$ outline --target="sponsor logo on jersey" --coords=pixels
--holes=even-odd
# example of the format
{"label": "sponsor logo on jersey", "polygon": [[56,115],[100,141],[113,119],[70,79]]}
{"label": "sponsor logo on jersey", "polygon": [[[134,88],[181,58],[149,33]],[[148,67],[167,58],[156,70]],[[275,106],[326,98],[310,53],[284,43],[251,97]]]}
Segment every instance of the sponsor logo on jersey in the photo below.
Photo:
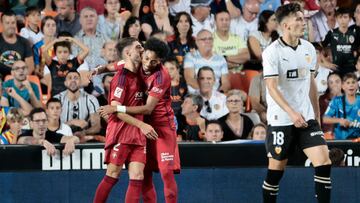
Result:
{"label": "sponsor logo on jersey", "polygon": [[305,59],[307,62],[308,63],[312,62],[311,61],[311,56],[309,54],[305,54]]}
{"label": "sponsor logo on jersey", "polygon": [[114,92],[114,96],[118,98],[120,98],[123,91],[123,89],[119,87],[116,87],[115,91]]}
{"label": "sponsor logo on jersey", "polygon": [[318,135],[323,135],[325,134],[321,131],[317,131],[315,132],[311,132],[310,135],[312,137]]}
{"label": "sponsor logo on jersey", "polygon": [[167,152],[164,152],[160,154],[161,156],[161,162],[168,161],[173,161],[174,159],[174,155],[171,154]]}
{"label": "sponsor logo on jersey", "polygon": [[155,93],[160,94],[163,92],[163,89],[157,87],[153,87],[151,91]]}
{"label": "sponsor logo on jersey", "polygon": [[347,53],[351,53],[351,47],[353,46],[349,45],[338,45],[337,44],[336,49],[338,52]]}
{"label": "sponsor logo on jersey", "polygon": [[135,100],[139,100],[143,99],[144,95],[144,92],[136,92],[135,95]]}
{"label": "sponsor logo on jersey", "polygon": [[355,39],[353,35],[350,35],[349,37],[349,41],[351,44],[354,43]]}
{"label": "sponsor logo on jersey", "polygon": [[292,70],[288,70],[287,73],[287,78],[292,79],[300,77],[298,75],[298,69],[294,69]]}

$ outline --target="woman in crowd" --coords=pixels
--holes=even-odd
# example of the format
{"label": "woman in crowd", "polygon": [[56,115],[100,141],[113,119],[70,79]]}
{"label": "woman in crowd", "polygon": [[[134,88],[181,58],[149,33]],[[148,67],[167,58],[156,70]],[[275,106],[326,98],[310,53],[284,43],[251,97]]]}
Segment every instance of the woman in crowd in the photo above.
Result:
{"label": "woman in crowd", "polygon": [[[322,119],[323,116],[330,102],[334,97],[342,95],[341,86],[341,78],[339,74],[335,72],[333,72],[329,74],[327,80],[328,87],[324,94],[325,95],[320,96],[319,100],[320,112],[320,118]],[[324,133],[329,134],[330,138],[333,131],[333,125],[330,124],[330,125],[322,123],[322,128],[324,132]]]}
{"label": "woman in crowd", "polygon": [[104,10],[104,15],[99,15],[98,21],[98,25],[97,26],[99,31],[104,34],[110,39],[112,40],[116,40],[121,36],[120,34],[125,21],[131,14],[129,11],[125,11],[120,14],[119,12],[120,8],[120,1],[118,0],[105,0],[104,4],[105,12]]}
{"label": "woman in crowd", "polygon": [[173,27],[171,26],[170,19],[168,4],[167,0],[151,0],[150,3],[150,8],[151,12],[149,14],[145,15],[141,18],[141,27],[143,31],[145,34],[146,38],[149,38],[152,32],[159,30],[165,31],[168,35],[168,36],[173,34]]}
{"label": "woman in crowd", "polygon": [[242,96],[242,92],[239,90],[230,90],[227,95],[226,105],[229,110],[229,113],[219,119],[219,121],[222,127],[224,134],[222,141],[225,141],[239,139],[247,139],[248,136],[250,132],[254,125],[250,118],[247,116],[242,114],[244,109]]}
{"label": "woman in crowd", "polygon": [[139,19],[137,17],[131,16],[126,22],[124,26],[122,37],[123,38],[128,37],[132,37],[141,41],[146,41],[146,39],[145,35],[141,29],[141,27]]}
{"label": "woman in crowd", "polygon": [[254,127],[252,128],[250,133],[248,139],[255,140],[265,140],[266,136],[266,129],[267,129],[265,124],[261,123],[257,123],[259,124],[254,125]]}
{"label": "woman in crowd", "polygon": [[178,12],[174,19],[174,38],[169,44],[173,54],[176,58],[180,66],[181,74],[183,70],[183,69],[182,65],[185,54],[195,49],[196,45],[195,44],[195,40],[192,36],[193,31],[192,30],[192,22],[191,18],[189,14],[185,12]]}
{"label": "woman in crowd", "polygon": [[250,33],[248,41],[249,48],[251,56],[252,61],[256,64],[261,66],[262,56],[261,56],[264,49],[268,46],[275,40],[278,38],[277,28],[278,26],[274,11],[268,10],[264,10],[264,11],[260,13],[258,23],[258,30],[254,32]]}
{"label": "woman in crowd", "polygon": [[[35,44],[34,44],[33,48],[34,56],[35,71],[36,75],[40,77],[41,79],[43,76],[43,72],[45,64],[45,58],[41,56],[44,54],[41,49],[43,47],[51,42],[56,39],[56,32],[57,32],[55,19],[51,16],[47,16],[42,19],[41,24],[41,32],[43,32],[44,36],[44,38],[40,41]],[[53,50],[52,49],[45,53],[52,57],[53,56],[54,56]]]}

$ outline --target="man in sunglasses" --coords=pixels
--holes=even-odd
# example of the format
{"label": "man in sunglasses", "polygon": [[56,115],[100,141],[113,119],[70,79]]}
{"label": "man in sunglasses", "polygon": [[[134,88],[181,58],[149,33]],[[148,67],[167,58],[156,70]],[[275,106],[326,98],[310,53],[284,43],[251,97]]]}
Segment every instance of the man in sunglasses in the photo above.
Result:
{"label": "man in sunglasses", "polygon": [[3,93],[1,99],[1,106],[7,106],[19,108],[23,111],[24,115],[28,115],[33,108],[42,106],[40,99],[40,91],[37,85],[27,80],[27,77],[29,73],[28,67],[24,61],[20,60],[13,63],[11,70],[11,74],[13,78],[4,82],[3,87]]}
{"label": "man in sunglasses", "polygon": [[62,105],[61,121],[67,124],[71,127],[74,134],[85,139],[81,141],[86,142],[86,135],[94,135],[98,134],[101,128],[100,121],[100,116],[96,112],[99,107],[98,100],[94,96],[87,93],[82,89],[80,89],[81,85],[81,80],[80,73],[75,70],[68,72],[65,78],[65,82],[66,90],[54,96],[60,100]]}
{"label": "man in sunglasses", "polygon": [[197,80],[199,88],[199,92],[200,94],[203,98],[204,102],[200,115],[208,120],[216,120],[221,117],[227,114],[229,111],[226,105],[226,96],[220,92],[214,89],[215,79],[215,75],[214,71],[211,67],[205,66],[204,66],[199,69],[197,77]]}

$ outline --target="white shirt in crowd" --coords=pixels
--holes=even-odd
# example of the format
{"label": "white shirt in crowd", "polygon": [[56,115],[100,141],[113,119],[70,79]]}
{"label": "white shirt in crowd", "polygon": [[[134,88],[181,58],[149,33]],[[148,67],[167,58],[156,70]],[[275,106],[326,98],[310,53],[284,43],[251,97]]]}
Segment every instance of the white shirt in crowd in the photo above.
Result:
{"label": "white shirt in crowd", "polygon": [[[283,97],[293,109],[301,114],[304,118],[307,121],[315,118],[313,109],[309,95],[310,87],[311,72],[315,72],[315,67],[317,58],[315,49],[311,43],[301,38],[298,45],[295,49],[289,46],[280,38],[266,48],[262,54],[264,71],[264,79],[274,77],[278,77],[278,89]],[[287,112],[284,111],[270,95],[267,86],[266,89],[266,98],[268,106],[267,111],[267,116],[268,124],[275,126],[293,125],[293,123]]]}
{"label": "white shirt in crowd", "polygon": [[42,32],[41,31],[37,32],[37,33],[27,27],[23,27],[20,31],[20,36],[21,36],[29,40],[31,44],[31,46],[42,40],[44,36]]}
{"label": "white shirt in crowd", "polygon": [[[200,114],[203,117],[208,120],[216,120],[225,115],[229,113],[229,111],[226,105],[226,96],[223,94],[217,91],[213,90],[212,94],[209,101],[206,101],[206,100],[203,96],[204,101],[205,101],[202,108]],[[211,112],[208,111],[208,109],[210,106]],[[208,105],[204,104],[207,103],[208,103]]]}
{"label": "white shirt in crowd", "polygon": [[211,14],[202,22],[198,21],[197,19],[190,14],[193,24],[192,28],[193,30],[193,37],[195,37],[196,39],[197,34],[200,30],[205,29],[211,32],[212,33],[214,33],[215,29],[215,21],[214,16],[215,15]]}
{"label": "white shirt in crowd", "polygon": [[71,130],[70,126],[64,123],[61,123],[60,126],[56,132],[57,133],[67,136],[73,136],[72,130]]}
{"label": "white shirt in crowd", "polygon": [[317,74],[315,78],[316,83],[319,96],[323,95],[325,92],[328,86],[327,83],[327,79],[328,75],[333,71],[328,68],[324,68],[326,67],[319,66],[318,71],[317,69]]}
{"label": "white shirt in crowd", "polygon": [[246,43],[249,35],[249,34],[255,31],[257,31],[258,27],[258,18],[255,18],[253,21],[249,22],[245,21],[243,17],[241,16],[233,19],[231,19],[230,28],[230,32],[239,36],[240,36]]}
{"label": "white shirt in crowd", "polygon": [[190,8],[191,1],[189,0],[180,0],[176,3],[169,2],[169,10],[171,15],[174,16],[178,13],[181,12],[185,11],[186,12],[189,14],[191,13],[191,9]]}

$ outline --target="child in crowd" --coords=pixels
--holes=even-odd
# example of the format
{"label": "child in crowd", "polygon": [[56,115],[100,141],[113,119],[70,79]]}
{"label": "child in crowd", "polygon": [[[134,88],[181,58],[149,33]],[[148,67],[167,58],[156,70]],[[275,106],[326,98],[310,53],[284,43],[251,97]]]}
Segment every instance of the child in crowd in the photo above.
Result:
{"label": "child in crowd", "polygon": [[[359,88],[360,86],[360,58],[358,55],[355,66],[356,68],[355,75],[357,76],[358,86]],[[359,94],[359,90],[358,88],[358,92]]]}
{"label": "child in crowd", "polygon": [[20,35],[25,38],[29,40],[31,44],[31,46],[42,40],[43,36],[42,32],[40,31],[40,27],[39,27],[41,19],[41,12],[39,8],[31,6],[26,9],[26,15],[25,13],[26,21],[26,27],[22,28],[20,32]]}
{"label": "child in crowd", "polygon": [[171,90],[172,108],[176,117],[179,121],[179,117],[181,114],[181,106],[184,100],[184,96],[186,95],[187,91],[187,86],[185,81],[183,77],[182,78],[179,72],[179,67],[177,62],[175,58],[170,58],[165,61],[164,64],[165,67],[169,73],[171,80]]}
{"label": "child in crowd", "polygon": [[353,73],[348,73],[344,75],[342,82],[342,90],[344,91],[344,95],[335,97],[332,99],[327,109],[323,118],[323,122],[326,124],[335,124],[335,139],[348,139],[360,137],[360,121],[359,117],[360,109],[360,95],[355,94],[358,89],[357,76]]}
{"label": "child in crowd", "polygon": [[[67,89],[64,84],[66,74],[71,70],[77,70],[78,72],[83,71],[88,71],[84,70],[78,69],[80,65],[84,62],[85,57],[89,54],[89,48],[84,45],[83,43],[76,39],[71,37],[61,37],[55,40],[48,44],[44,48],[44,52],[47,53],[49,49],[53,47],[57,61],[50,56],[46,54],[42,55],[44,56],[46,65],[44,71],[44,77],[47,82],[48,88],[51,88],[51,96],[55,95]],[[70,59],[71,49],[71,43],[74,43],[79,46],[82,50],[76,57]],[[81,75],[82,81],[85,76]]]}
{"label": "child in crowd", "polygon": [[248,139],[257,140],[265,140],[266,136],[266,125],[262,123],[259,123],[255,125],[254,126],[249,134]]}
{"label": "child in crowd", "polygon": [[16,108],[11,108],[7,114],[6,117],[6,122],[9,127],[9,129],[8,130],[3,132],[0,136],[0,144],[16,144],[18,135],[21,133],[21,129],[23,125],[23,116],[20,111]]}

